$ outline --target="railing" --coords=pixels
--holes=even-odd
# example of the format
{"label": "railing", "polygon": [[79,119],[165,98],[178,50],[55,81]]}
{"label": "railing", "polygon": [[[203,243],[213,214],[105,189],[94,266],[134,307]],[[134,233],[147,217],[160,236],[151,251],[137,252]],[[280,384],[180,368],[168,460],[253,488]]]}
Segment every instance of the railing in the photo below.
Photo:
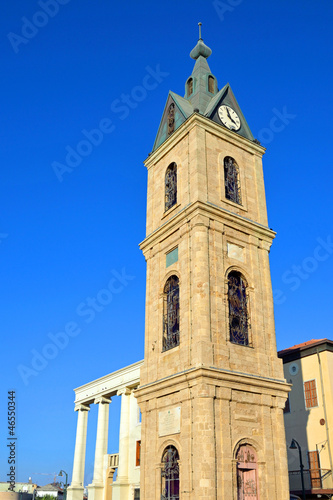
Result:
{"label": "railing", "polygon": [[[306,491],[320,489],[333,488],[331,470],[327,469],[303,469],[304,487]],[[294,471],[289,471],[289,479],[290,491],[301,491],[302,489],[301,473],[299,469]]]}
{"label": "railing", "polygon": [[109,455],[108,456],[108,467],[111,468],[117,468],[119,464],[119,454],[111,454]]}

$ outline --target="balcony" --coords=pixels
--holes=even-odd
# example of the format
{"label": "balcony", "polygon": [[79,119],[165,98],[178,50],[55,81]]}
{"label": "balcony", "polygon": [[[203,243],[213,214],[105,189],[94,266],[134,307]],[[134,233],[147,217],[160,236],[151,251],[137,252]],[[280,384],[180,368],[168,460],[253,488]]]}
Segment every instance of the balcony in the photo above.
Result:
{"label": "balcony", "polygon": [[[305,492],[306,492],[307,498],[312,498],[313,494],[313,498],[317,498],[317,494],[328,495],[333,495],[333,489],[332,474],[330,469],[320,469],[304,469],[303,472]],[[302,492],[302,488],[301,475],[300,470],[296,470],[292,471],[289,471],[289,479],[290,491],[295,494],[301,496]]]}
{"label": "balcony", "polygon": [[107,467],[110,468],[115,469],[118,467],[119,463],[119,455],[118,453],[116,454],[109,454],[107,458]]}

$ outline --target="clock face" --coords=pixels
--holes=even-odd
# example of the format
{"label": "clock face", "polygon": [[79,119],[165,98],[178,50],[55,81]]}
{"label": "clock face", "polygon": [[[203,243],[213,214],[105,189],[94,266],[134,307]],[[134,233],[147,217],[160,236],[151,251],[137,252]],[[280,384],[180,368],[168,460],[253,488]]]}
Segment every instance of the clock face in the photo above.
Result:
{"label": "clock face", "polygon": [[236,131],[240,129],[241,124],[240,119],[235,111],[230,107],[226,105],[221,105],[218,110],[218,114],[221,121],[225,126],[231,130],[235,130]]}

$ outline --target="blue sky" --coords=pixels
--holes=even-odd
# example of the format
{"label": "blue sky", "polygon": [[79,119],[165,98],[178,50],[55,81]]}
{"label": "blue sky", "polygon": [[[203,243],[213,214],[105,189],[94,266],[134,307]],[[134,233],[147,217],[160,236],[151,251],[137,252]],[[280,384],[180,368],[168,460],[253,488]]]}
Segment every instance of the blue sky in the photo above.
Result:
{"label": "blue sky", "polygon": [[[183,95],[185,82],[195,63],[188,57],[198,38],[197,22],[203,22],[203,39],[214,51],[208,62],[221,87],[229,81],[253,133],[267,148],[264,165],[269,224],[277,233],[271,252],[271,268],[275,301],[276,331],[278,349],[314,338],[333,337],[330,320],[321,328],[332,307],[330,280],[333,268],[331,131],[332,99],[332,5],[327,1],[292,0],[225,0],[218,2],[195,0],[181,2],[60,0],[45,8],[46,1],[12,0],[1,7],[0,40],[2,57],[1,102],[1,177],[0,248],[2,305],[1,326],[3,340],[0,417],[2,429],[0,448],[0,481],[5,481],[8,470],[6,440],[7,390],[16,389],[18,481],[27,481],[29,476],[41,485],[51,481],[53,477],[33,474],[72,471],[76,423],[73,388],[143,358],[145,282],[145,261],[137,245],[145,237],[146,171],[142,163],[151,150],[169,89]],[[93,409],[89,414],[86,471],[86,483],[92,479],[97,412]],[[118,451],[119,401],[115,398],[111,405],[109,452]],[[113,278],[114,292],[92,313],[94,298]],[[64,343],[47,351],[48,359],[43,362],[40,357],[48,344],[54,345],[54,335]],[[58,334],[67,328],[67,342]],[[143,93],[142,86],[149,80],[150,86]],[[86,146],[87,135],[94,144]]]}

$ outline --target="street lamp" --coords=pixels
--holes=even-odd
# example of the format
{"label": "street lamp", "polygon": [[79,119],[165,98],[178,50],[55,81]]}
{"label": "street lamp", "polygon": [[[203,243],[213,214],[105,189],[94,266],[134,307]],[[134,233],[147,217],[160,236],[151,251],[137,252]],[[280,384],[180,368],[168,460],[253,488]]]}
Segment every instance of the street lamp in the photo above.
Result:
{"label": "street lamp", "polygon": [[63,500],[66,500],[67,496],[68,479],[68,474],[63,470],[61,470],[58,475],[58,476],[63,477],[61,476],[65,475],[66,479],[64,486],[64,489]]}
{"label": "street lamp", "polygon": [[302,492],[303,500],[306,500],[304,484],[304,477],[303,468],[304,468],[302,460],[302,455],[301,448],[298,442],[294,439],[293,438],[291,444],[289,448],[292,449],[297,449],[297,447],[299,451],[300,469],[301,474]]}

